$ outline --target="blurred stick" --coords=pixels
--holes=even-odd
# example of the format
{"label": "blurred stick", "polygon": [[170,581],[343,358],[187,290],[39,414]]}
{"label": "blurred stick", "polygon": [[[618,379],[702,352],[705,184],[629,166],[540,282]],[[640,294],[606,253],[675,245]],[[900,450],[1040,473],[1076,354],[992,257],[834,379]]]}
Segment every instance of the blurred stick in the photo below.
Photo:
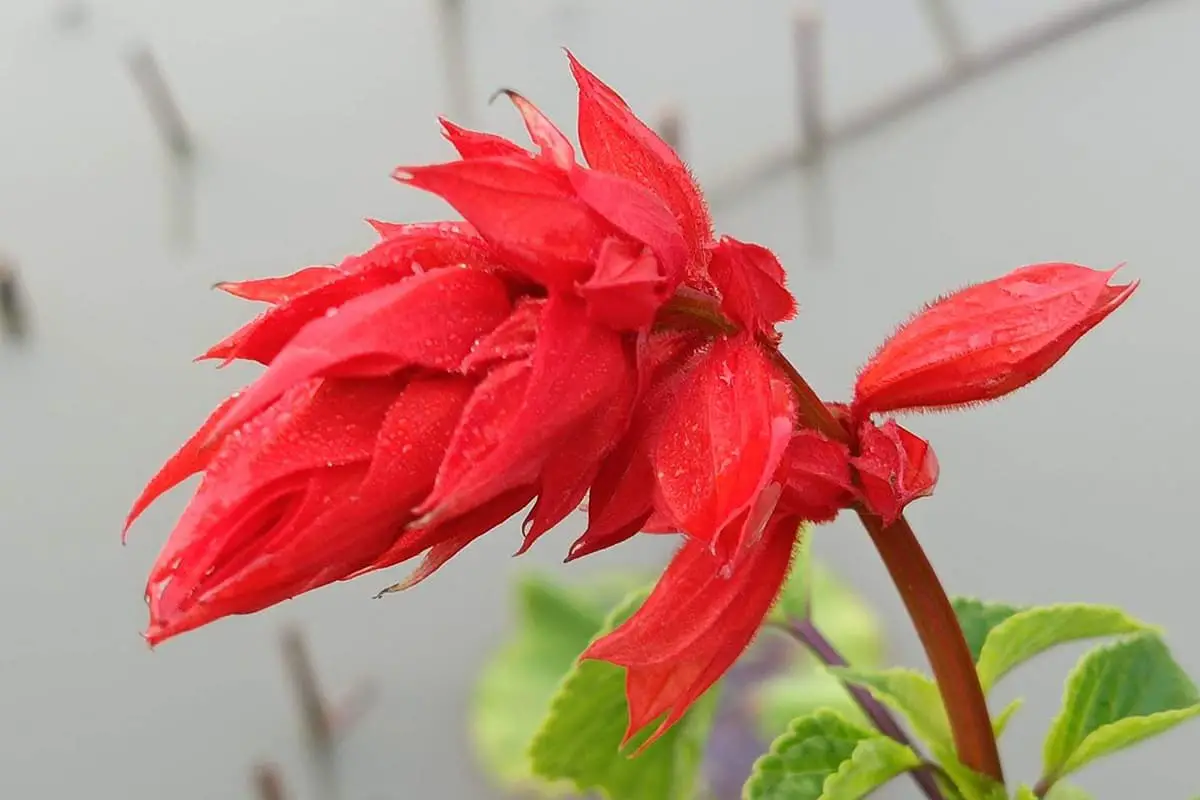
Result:
{"label": "blurred stick", "polygon": [[366,681],[360,682],[336,705],[330,704],[321,689],[305,638],[298,629],[289,627],[284,630],[281,637],[281,648],[284,662],[299,708],[302,726],[316,773],[326,796],[332,798],[337,796],[337,781],[336,766],[337,746],[371,706],[377,692],[376,684]]}
{"label": "blurred stick", "polygon": [[[1096,0],[1086,5],[1036,26],[993,47],[984,49],[968,58],[961,70],[944,70],[939,74],[916,81],[913,85],[851,116],[840,124],[832,124],[825,130],[823,144],[827,149],[847,144],[874,133],[901,118],[1005,66],[1130,12],[1165,0]],[[708,194],[713,207],[734,202],[743,194],[797,166],[804,168],[811,166],[805,144],[788,144],[764,155],[734,172],[729,179],[714,182]]]}
{"label": "blurred stick", "polygon": [[303,635],[298,629],[290,628],[284,631],[281,642],[284,662],[294,689],[304,731],[310,747],[316,754],[329,755],[334,744],[330,718]]}
{"label": "blurred stick", "polygon": [[17,340],[24,338],[28,330],[28,320],[20,286],[19,276],[14,263],[0,255],[0,323],[6,335]]}
{"label": "blurred stick", "polygon": [[965,68],[969,57],[963,33],[952,5],[952,0],[920,0],[927,20],[950,67],[957,70]]}
{"label": "blurred stick", "polygon": [[256,797],[260,800],[286,800],[287,795],[279,769],[273,764],[264,762],[255,765],[252,772],[252,782]]}
{"label": "blurred stick", "polygon": [[683,136],[683,122],[681,109],[672,105],[663,109],[654,128],[661,138],[673,149],[682,156]]}
{"label": "blurred stick", "polygon": [[794,45],[797,75],[797,103],[801,137],[800,159],[808,164],[820,157],[824,150],[826,139],[826,128],[823,109],[823,73],[821,39],[822,23],[819,13],[814,7],[806,5],[798,9],[793,23]]}
{"label": "blurred stick", "polygon": [[442,50],[451,114],[463,121],[469,121],[470,97],[470,87],[467,52],[465,9],[465,0],[435,0],[438,5],[438,19],[442,37]]}
{"label": "blurred stick", "polygon": [[177,159],[184,160],[190,158],[194,151],[193,138],[156,57],[147,44],[137,44],[128,52],[127,61],[132,79],[142,95],[156,128],[168,149]]}

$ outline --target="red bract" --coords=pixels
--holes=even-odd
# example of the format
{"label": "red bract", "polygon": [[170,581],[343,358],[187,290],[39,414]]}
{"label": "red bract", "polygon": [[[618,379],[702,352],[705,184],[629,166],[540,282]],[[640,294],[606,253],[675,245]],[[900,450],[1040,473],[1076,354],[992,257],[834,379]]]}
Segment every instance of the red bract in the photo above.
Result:
{"label": "red bract", "polygon": [[856,383],[853,409],[859,419],[871,413],[902,410],[943,408],[996,399],[1033,381],[1061,359],[1075,342],[1128,299],[1138,284],[1107,285],[1116,270],[1100,271],[1073,264],[1049,263],[1022,267],[998,279],[963,289],[932,304],[893,335],[864,367]]}
{"label": "red bract", "polygon": [[604,660],[626,667],[626,691],[629,708],[629,722],[624,741],[662,716],[659,726],[641,745],[647,746],[681,718],[689,707],[723,675],[749,645],[779,593],[788,570],[800,520],[779,514],[767,525],[760,540],[730,572],[726,563],[712,554],[704,541],[688,539],[673,559],[642,607],[620,627],[591,644],[581,658]]}
{"label": "red bract", "polygon": [[681,384],[655,436],[651,458],[658,494],[657,507],[674,522],[676,528],[705,543],[726,564],[756,539],[779,498],[778,486],[769,486],[790,440],[795,423],[795,405],[790,387],[752,338],[744,335],[716,341]]}
{"label": "red bract", "polygon": [[892,524],[912,500],[931,495],[937,482],[939,470],[937,459],[929,443],[898,425],[894,420],[888,420],[881,427],[865,421],[859,432],[859,455],[851,460],[858,476],[863,502],[868,509],[880,517],[885,525]]}
{"label": "red bract", "polygon": [[[586,301],[587,314],[613,328],[631,330],[649,326],[659,308],[688,274],[703,271],[701,242],[685,239],[683,225],[691,229],[708,224],[688,217],[687,213],[705,213],[702,208],[677,212],[668,204],[677,198],[677,185],[637,181],[619,172],[579,166],[570,142],[533,104],[514,92],[507,93],[522,116],[539,153],[533,154],[498,136],[471,131],[443,122],[445,133],[463,159],[439,165],[397,168],[397,179],[441,196],[469,220],[505,262],[553,292],[576,293]],[[663,174],[670,174],[672,166],[661,152],[654,156]]]}

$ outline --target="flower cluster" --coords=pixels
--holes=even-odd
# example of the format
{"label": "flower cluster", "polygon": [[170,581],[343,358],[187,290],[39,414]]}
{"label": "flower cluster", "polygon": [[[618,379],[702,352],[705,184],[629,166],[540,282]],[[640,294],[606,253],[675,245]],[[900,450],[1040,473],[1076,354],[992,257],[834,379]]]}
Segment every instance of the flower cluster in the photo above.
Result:
{"label": "flower cluster", "polygon": [[229,615],[251,613],[320,586],[422,557],[400,589],[422,581],[475,539],[531,506],[524,520],[522,552],[587,499],[587,528],[569,551],[569,560],[615,545],[641,532],[681,535],[682,545],[641,610],[583,655],[625,666],[631,735],[653,723],[663,732],[729,668],[755,635],[786,577],[799,530],[851,508],[892,524],[911,500],[932,493],[939,470],[930,444],[880,414],[961,406],[1002,396],[1046,372],[1079,338],[1125,300],[1137,285],[1109,286],[1110,273],[1070,264],[1038,264],[947,296],[904,325],[862,369],[850,403],[821,406],[834,428],[815,426],[803,403],[812,392],[779,353],[776,326],[797,313],[780,262],[764,247],[715,234],[703,197],[680,158],[614,92],[572,58],[579,94],[578,138],[585,165],[567,138],[525,98],[510,92],[535,148],[442,122],[445,135],[461,157],[449,163],[397,169],[396,178],[444,198],[466,221],[407,224],[371,222],[381,238],[369,249],[334,266],[312,266],[288,276],[221,285],[234,296],[267,304],[266,310],[202,357],[260,362],[266,371],[223,403],[150,482],[130,513],[126,527],[160,495],[198,472],[203,479],[152,569],[147,588],[151,644]]}

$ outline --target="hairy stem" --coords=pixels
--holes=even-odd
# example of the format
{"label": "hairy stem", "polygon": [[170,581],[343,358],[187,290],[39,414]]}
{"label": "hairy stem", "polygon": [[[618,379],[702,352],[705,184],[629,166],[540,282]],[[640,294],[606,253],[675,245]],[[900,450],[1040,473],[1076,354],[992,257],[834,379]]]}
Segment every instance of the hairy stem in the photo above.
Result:
{"label": "hairy stem", "polygon": [[[880,732],[896,741],[913,749],[923,761],[928,761],[903,730],[889,710],[863,687],[845,683],[845,687],[862,710]],[[829,666],[840,667],[849,666],[847,661],[811,620],[788,620],[782,628],[805,646],[823,663]],[[910,774],[929,800],[944,800],[944,796],[937,784],[932,770],[927,766],[922,766]]]}

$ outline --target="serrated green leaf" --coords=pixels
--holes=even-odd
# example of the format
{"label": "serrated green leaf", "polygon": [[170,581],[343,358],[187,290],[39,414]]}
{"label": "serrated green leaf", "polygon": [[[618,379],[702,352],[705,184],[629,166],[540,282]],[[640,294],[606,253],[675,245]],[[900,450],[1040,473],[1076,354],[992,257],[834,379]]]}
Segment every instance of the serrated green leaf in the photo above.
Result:
{"label": "serrated green leaf", "polygon": [[858,800],[902,773],[922,765],[921,759],[911,748],[884,736],[859,741],[848,760],[843,761],[837,770],[825,780],[819,800]]}
{"label": "serrated green leaf", "polygon": [[1023,609],[1019,607],[1003,603],[987,602],[969,597],[954,597],[951,602],[956,616],[974,660],[978,661],[984,643],[991,629]]}
{"label": "serrated green leaf", "polygon": [[1143,632],[1112,644],[1096,648],[1080,659],[1068,679],[1061,711],[1053,723],[1044,744],[1044,781],[1052,783],[1087,763],[1167,730],[1200,712],[1200,698],[1195,685],[1174,660],[1162,639],[1154,632]]}
{"label": "serrated green leaf", "polygon": [[1001,737],[1013,715],[1024,705],[1024,698],[1016,698],[1007,705],[999,714],[995,716],[992,723],[994,736],[997,740]]}
{"label": "serrated green leaf", "polygon": [[751,691],[760,736],[769,741],[782,734],[792,720],[812,713],[819,709],[827,709],[835,712],[855,725],[870,728],[872,723],[861,711],[841,680],[823,668],[816,667],[806,660],[803,667],[788,670],[763,682]]}
{"label": "serrated green leaf", "polygon": [[633,578],[626,575],[604,576],[567,588],[539,575],[526,575],[516,585],[516,631],[513,637],[487,661],[476,686],[470,727],[476,752],[485,769],[501,786],[546,794],[559,793],[534,777],[527,751],[563,675],[602,625],[609,608],[626,595]]}
{"label": "serrated green leaf", "polygon": [[977,669],[985,692],[991,689],[1001,677],[1020,664],[1055,646],[1077,640],[1130,633],[1152,628],[1116,607],[1076,603],[1036,607],[1020,610],[993,627],[988,634],[977,660]]}
{"label": "serrated green leaf", "polygon": [[[693,705],[681,722],[635,757],[630,757],[654,729],[640,732],[624,751],[619,747],[629,719],[624,690],[625,670],[606,662],[590,660],[575,663],[563,680],[550,705],[550,709],[529,750],[534,774],[549,780],[568,780],[581,792],[600,790],[613,800],[691,800],[694,794],[701,758],[715,707],[716,686]],[[636,611],[649,592],[642,590],[631,595],[607,618],[598,636],[611,631]]]}
{"label": "serrated green leaf", "polygon": [[952,748],[952,738],[948,719],[937,686],[930,678],[915,671],[901,668],[894,668],[883,670],[862,670],[851,668],[830,668],[831,672],[848,682],[865,687],[879,700],[908,719],[914,732],[931,747],[943,749]]}
{"label": "serrated green leaf", "polygon": [[744,800],[817,800],[821,797],[826,780],[837,772],[842,763],[850,759],[860,742],[877,738],[878,734],[852,724],[833,712],[822,710],[793,721],[782,735],[773,741],[768,752],[758,759],[743,790]]}

